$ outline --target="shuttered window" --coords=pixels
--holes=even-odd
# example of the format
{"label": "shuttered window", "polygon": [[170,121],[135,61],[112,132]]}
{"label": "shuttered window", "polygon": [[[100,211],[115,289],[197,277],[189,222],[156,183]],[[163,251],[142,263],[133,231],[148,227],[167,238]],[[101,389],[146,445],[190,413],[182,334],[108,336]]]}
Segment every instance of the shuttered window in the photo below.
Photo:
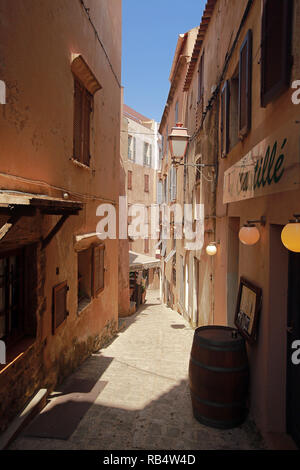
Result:
{"label": "shuttered window", "polygon": [[229,150],[229,98],[230,100],[229,83],[227,79],[222,89],[221,96],[221,153],[221,158],[225,158]]}
{"label": "shuttered window", "polygon": [[149,240],[147,237],[144,241],[144,251],[145,253],[149,253]]}
{"label": "shuttered window", "polygon": [[204,52],[201,57],[198,72],[198,103],[200,103],[204,93]]}
{"label": "shuttered window", "polygon": [[149,175],[144,175],[144,190],[145,192],[149,192]]}
{"label": "shuttered window", "polygon": [[133,160],[135,163],[136,159],[136,139],[134,136],[133,141]]}
{"label": "shuttered window", "polygon": [[128,189],[131,190],[132,190],[132,171],[129,170],[128,173]]}
{"label": "shuttered window", "polygon": [[93,277],[92,275],[93,281],[92,286],[93,296],[95,296],[99,293],[104,289],[104,263],[105,247],[103,244],[93,248]]}
{"label": "shuttered window", "polygon": [[171,167],[170,182],[171,187],[170,188],[171,201],[172,201],[176,200],[177,184],[177,171],[175,167]]}
{"label": "shuttered window", "polygon": [[179,104],[178,99],[175,105],[175,125],[177,125],[179,116]]}
{"label": "shuttered window", "polygon": [[52,331],[54,335],[56,330],[61,324],[62,324],[68,315],[67,306],[67,293],[69,289],[68,284],[67,286],[67,281],[63,281],[65,282],[59,284],[53,288],[53,308],[52,327]]}
{"label": "shuttered window", "polygon": [[249,30],[243,43],[240,50],[239,73],[239,100],[238,104],[239,126],[239,136],[245,136],[251,127],[251,98],[252,76],[252,32],[253,31]]}
{"label": "shuttered window", "polygon": [[77,160],[85,165],[89,166],[90,160],[90,118],[93,102],[93,97],[83,85],[76,79],[74,81],[74,147],[73,151],[74,153],[73,157]]}
{"label": "shuttered window", "polygon": [[291,46],[292,16],[293,0],[263,0],[262,30],[261,69],[261,104],[264,108],[270,102],[281,94],[289,85],[291,66]]}

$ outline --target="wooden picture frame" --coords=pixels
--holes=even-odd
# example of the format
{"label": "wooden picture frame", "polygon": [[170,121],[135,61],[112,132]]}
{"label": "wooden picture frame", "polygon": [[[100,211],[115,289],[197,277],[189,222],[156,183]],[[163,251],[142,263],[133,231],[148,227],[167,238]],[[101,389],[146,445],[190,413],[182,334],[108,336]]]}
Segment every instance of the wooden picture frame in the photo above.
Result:
{"label": "wooden picture frame", "polygon": [[262,295],[262,289],[242,277],[241,276],[238,295],[234,323],[241,334],[251,345],[256,341],[257,333],[258,319],[261,307]]}

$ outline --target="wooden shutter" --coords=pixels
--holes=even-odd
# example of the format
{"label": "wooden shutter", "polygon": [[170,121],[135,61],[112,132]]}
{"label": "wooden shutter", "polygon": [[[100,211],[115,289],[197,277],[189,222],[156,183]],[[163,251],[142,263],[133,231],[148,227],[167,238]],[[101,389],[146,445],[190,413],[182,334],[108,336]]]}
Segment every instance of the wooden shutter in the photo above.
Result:
{"label": "wooden shutter", "polygon": [[56,329],[62,324],[68,315],[67,306],[67,292],[69,288],[66,281],[58,285],[53,288],[53,307],[52,330],[54,335]]}
{"label": "wooden shutter", "polygon": [[132,142],[132,136],[128,135],[128,159],[132,160],[130,159],[132,159],[132,148],[131,150]]}
{"label": "wooden shutter", "polygon": [[144,190],[145,192],[149,192],[149,175],[144,175]]}
{"label": "wooden shutter", "polygon": [[175,200],[176,198],[176,192],[177,176],[177,172],[176,168],[172,167],[171,168],[171,176],[170,180],[171,186],[171,201]]}
{"label": "wooden shutter", "polygon": [[227,80],[224,85],[222,89],[221,96],[221,158],[225,158],[229,150],[229,101],[230,97],[229,86],[229,81]]}
{"label": "wooden shutter", "polygon": [[128,189],[131,190],[132,188],[132,171],[129,170],[128,173]]}
{"label": "wooden shutter", "polygon": [[163,190],[162,185],[162,181],[158,180],[157,183],[157,203],[160,204],[161,204],[163,199],[162,188]]}
{"label": "wooden shutter", "polygon": [[149,239],[147,238],[146,237],[145,242],[144,251],[145,253],[149,253]]}
{"label": "wooden shutter", "polygon": [[93,96],[83,87],[79,81],[75,79],[74,82],[74,143],[73,158],[88,166],[90,162],[90,115],[92,110],[93,100]]}
{"label": "wooden shutter", "polygon": [[133,160],[135,163],[136,159],[136,139],[134,136],[133,141]]}
{"label": "wooden shutter", "polygon": [[82,146],[83,144],[82,155],[82,163],[88,166],[89,166],[90,160],[90,116],[92,109],[92,97],[88,91],[84,89],[83,117],[83,139]]}
{"label": "wooden shutter", "polygon": [[243,43],[240,50],[239,73],[239,102],[238,106],[239,122],[239,132],[240,136],[245,136],[251,127],[251,98],[252,76],[252,32],[253,31],[249,30]]}
{"label": "wooden shutter", "polygon": [[261,104],[264,108],[270,102],[281,94],[289,85],[291,67],[292,63],[291,56],[291,46],[292,18],[293,0],[264,0],[263,5],[262,28],[261,61]]}
{"label": "wooden shutter", "polygon": [[198,72],[198,102],[199,104],[203,96],[204,92],[204,52],[201,57]]}
{"label": "wooden shutter", "polygon": [[104,289],[104,261],[105,247],[103,244],[93,248],[93,261],[92,284],[92,288],[93,296],[95,296],[99,293]]}
{"label": "wooden shutter", "polygon": [[74,82],[74,139],[74,144],[73,155],[74,159],[81,161],[81,153],[82,131],[82,114],[83,92],[83,88],[79,82],[76,79]]}

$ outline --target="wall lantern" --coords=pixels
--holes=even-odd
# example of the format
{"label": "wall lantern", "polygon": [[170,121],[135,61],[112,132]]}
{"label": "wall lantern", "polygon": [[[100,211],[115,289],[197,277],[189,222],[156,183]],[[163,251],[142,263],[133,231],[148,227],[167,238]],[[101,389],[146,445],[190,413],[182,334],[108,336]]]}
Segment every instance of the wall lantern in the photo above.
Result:
{"label": "wall lantern", "polygon": [[295,220],[290,220],[288,224],[284,227],[281,233],[281,239],[283,244],[288,250],[299,253],[300,251],[300,214],[294,214]]}
{"label": "wall lantern", "polygon": [[176,127],[172,127],[171,134],[167,136],[170,143],[170,149],[171,153],[172,163],[176,165],[180,164],[184,159],[186,153],[189,136],[187,132],[187,128],[184,128],[182,123],[176,123]]}
{"label": "wall lantern", "polygon": [[242,243],[249,246],[256,244],[259,241],[260,237],[260,233],[255,224],[259,223],[263,226],[265,225],[266,221],[265,217],[263,216],[258,220],[249,221],[240,229],[239,234],[239,238],[241,242]]}
{"label": "wall lantern", "polygon": [[209,256],[213,256],[216,255],[217,251],[217,246],[216,246],[218,242],[210,242],[206,247],[206,252]]}

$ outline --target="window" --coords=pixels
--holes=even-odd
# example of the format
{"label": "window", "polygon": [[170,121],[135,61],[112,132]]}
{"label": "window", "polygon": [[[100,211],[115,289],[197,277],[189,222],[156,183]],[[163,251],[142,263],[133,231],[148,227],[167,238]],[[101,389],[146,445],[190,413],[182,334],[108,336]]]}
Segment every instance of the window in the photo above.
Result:
{"label": "window", "polygon": [[166,127],[166,156],[168,159],[169,144],[168,136],[169,134],[168,124]]}
{"label": "window", "polygon": [[172,166],[170,170],[170,201],[172,201],[176,200],[177,182],[177,170],[176,168]]}
{"label": "window", "polygon": [[93,283],[92,288],[93,296],[95,296],[101,292],[104,288],[104,270],[105,272],[104,261],[105,247],[103,244],[93,248]]}
{"label": "window", "polygon": [[32,338],[36,336],[36,332],[37,320],[36,316],[37,300],[37,280],[38,276],[37,269],[37,248],[36,244],[31,244],[24,247],[0,254],[0,339],[5,341],[7,348],[13,345],[26,336]]}
{"label": "window", "polygon": [[175,126],[179,121],[179,104],[178,99],[175,105]]}
{"label": "window", "polygon": [[291,48],[292,14],[293,0],[264,0],[263,5],[262,28],[261,70],[261,105],[264,107],[274,99],[278,97],[289,85],[290,73],[292,61],[290,52]]}
{"label": "window", "polygon": [[128,170],[128,182],[127,180],[128,187],[127,185],[128,189],[128,190],[132,190],[132,171],[130,170]]}
{"label": "window", "polygon": [[228,142],[229,152],[239,141],[239,135],[240,137],[239,128],[239,110],[240,102],[239,97],[240,77],[239,72],[240,66],[239,62],[234,73],[230,80],[230,85],[229,116],[229,144]]}
{"label": "window", "polygon": [[59,284],[53,288],[53,296],[52,327],[52,331],[54,335],[56,330],[60,325],[61,325],[68,316],[67,305],[67,293],[69,289],[68,284],[67,286],[67,281],[63,281],[65,282]]}
{"label": "window", "polygon": [[144,192],[149,192],[149,175],[144,175]]}
{"label": "window", "polygon": [[4,338],[6,341],[13,338],[23,332],[23,322],[21,312],[23,307],[24,287],[24,256],[21,250],[5,255],[0,258],[0,339]]}
{"label": "window", "polygon": [[198,72],[198,104],[202,100],[204,92],[204,53],[203,53],[200,60]]}
{"label": "window", "polygon": [[74,82],[74,144],[73,155],[74,159],[85,165],[89,166],[90,160],[90,116],[93,104],[93,97],[85,87],[76,78]]}
{"label": "window", "polygon": [[164,135],[162,135],[161,144],[161,149],[160,158],[161,160],[164,156],[164,142],[165,138],[164,140]]}
{"label": "window", "polygon": [[82,251],[78,253],[78,311],[81,311],[86,305],[90,303],[92,295],[91,286],[92,279],[91,274],[91,266],[92,252],[91,247],[87,249]]}
{"label": "window", "polygon": [[149,253],[149,239],[147,238],[145,239],[144,240],[144,251],[145,253]]}
{"label": "window", "polygon": [[91,247],[78,253],[78,310],[79,312],[92,301],[90,300],[104,289],[104,261],[105,245],[99,245],[97,246]]}
{"label": "window", "polygon": [[148,143],[144,142],[144,156],[143,163],[144,161],[144,166],[151,166],[152,158],[152,145],[151,145]]}
{"label": "window", "polygon": [[239,73],[239,105],[238,109],[239,123],[239,136],[245,136],[250,129],[251,125],[251,102],[252,70],[252,32],[253,31],[249,30],[243,43],[240,50]]}
{"label": "window", "polygon": [[225,158],[229,150],[229,83],[227,79],[222,89],[221,96],[221,158]]}
{"label": "window", "polygon": [[130,135],[128,135],[128,159],[131,160],[135,162],[136,156],[136,138]]}

